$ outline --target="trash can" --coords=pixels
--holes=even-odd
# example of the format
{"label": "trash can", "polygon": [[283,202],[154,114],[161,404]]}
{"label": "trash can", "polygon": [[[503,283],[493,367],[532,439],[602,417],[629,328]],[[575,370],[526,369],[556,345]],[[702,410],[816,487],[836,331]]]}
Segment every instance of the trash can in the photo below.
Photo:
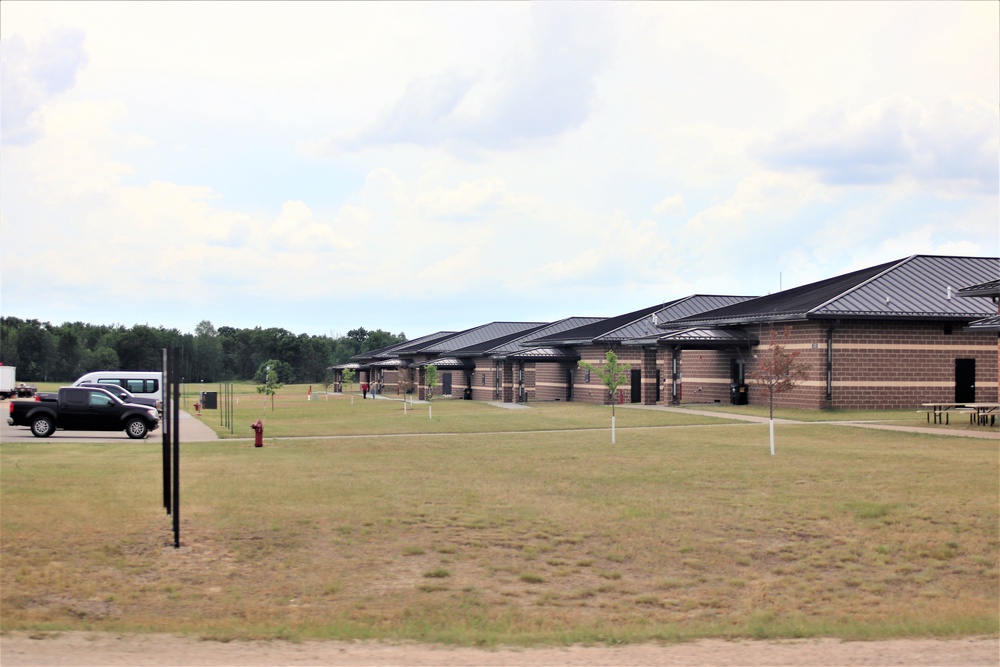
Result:
{"label": "trash can", "polygon": [[731,405],[738,405],[738,388],[740,386],[736,383],[730,383],[730,395]]}
{"label": "trash can", "polygon": [[472,400],[472,389],[468,387],[464,389],[464,393],[463,396],[464,400]]}
{"label": "trash can", "polygon": [[737,396],[736,405],[748,405],[748,384],[742,383],[737,385]]}
{"label": "trash can", "polygon": [[201,392],[201,402],[204,409],[218,409],[217,396],[217,392],[209,392]]}

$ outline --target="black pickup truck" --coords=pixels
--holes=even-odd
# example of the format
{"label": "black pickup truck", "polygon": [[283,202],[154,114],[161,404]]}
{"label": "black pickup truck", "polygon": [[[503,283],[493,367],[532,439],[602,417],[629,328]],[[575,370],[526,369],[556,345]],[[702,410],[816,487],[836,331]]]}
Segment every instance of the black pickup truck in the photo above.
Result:
{"label": "black pickup truck", "polygon": [[54,400],[12,401],[10,405],[10,413],[7,421],[10,426],[28,426],[35,437],[48,437],[57,429],[95,431],[125,431],[130,438],[142,439],[159,425],[159,416],[156,409],[148,406],[126,403],[106,390],[93,388],[62,387]]}

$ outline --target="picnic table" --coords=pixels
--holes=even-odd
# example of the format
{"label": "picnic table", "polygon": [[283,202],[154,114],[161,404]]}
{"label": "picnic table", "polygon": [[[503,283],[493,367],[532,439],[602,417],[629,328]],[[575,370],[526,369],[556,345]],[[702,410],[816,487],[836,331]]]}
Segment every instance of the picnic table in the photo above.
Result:
{"label": "picnic table", "polygon": [[988,421],[990,426],[995,425],[997,414],[1000,409],[1000,403],[966,403],[965,408],[973,410],[970,414],[970,422],[974,421],[976,425],[986,425]]}
{"label": "picnic table", "polygon": [[923,403],[922,406],[928,408],[927,413],[927,419],[929,424],[932,415],[936,425],[942,423],[942,416],[944,421],[943,423],[948,424],[949,410],[966,407],[964,403],[947,403],[940,402],[936,403]]}

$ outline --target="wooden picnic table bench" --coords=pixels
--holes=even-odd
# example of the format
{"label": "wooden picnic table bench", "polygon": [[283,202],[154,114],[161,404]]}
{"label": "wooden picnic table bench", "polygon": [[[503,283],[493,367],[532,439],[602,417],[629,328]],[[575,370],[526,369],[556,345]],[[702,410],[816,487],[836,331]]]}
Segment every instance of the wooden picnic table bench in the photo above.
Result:
{"label": "wooden picnic table bench", "polygon": [[942,416],[945,424],[949,424],[949,418],[948,411],[956,409],[963,408],[967,405],[963,403],[947,403],[939,402],[937,403],[925,403],[921,405],[926,408],[930,408],[926,411],[928,423],[930,423],[932,415],[934,419],[934,423],[938,424],[942,423]]}
{"label": "wooden picnic table bench", "polygon": [[970,423],[974,422],[977,425],[987,425],[987,423],[991,426],[995,425],[998,411],[1000,411],[1000,403],[967,403],[964,407],[970,410]]}

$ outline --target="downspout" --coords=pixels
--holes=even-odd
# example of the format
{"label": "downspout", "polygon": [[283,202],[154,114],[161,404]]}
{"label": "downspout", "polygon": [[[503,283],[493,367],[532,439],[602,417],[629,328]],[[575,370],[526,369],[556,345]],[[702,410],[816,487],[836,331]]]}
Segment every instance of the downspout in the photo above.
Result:
{"label": "downspout", "polygon": [[830,325],[827,330],[826,343],[826,399],[828,403],[832,403],[833,396],[832,391],[833,350],[833,340],[834,326]]}
{"label": "downspout", "polygon": [[680,352],[678,344],[672,347],[671,365],[672,379],[672,389],[671,400],[673,405],[680,405],[680,370],[679,366],[680,360]]}

